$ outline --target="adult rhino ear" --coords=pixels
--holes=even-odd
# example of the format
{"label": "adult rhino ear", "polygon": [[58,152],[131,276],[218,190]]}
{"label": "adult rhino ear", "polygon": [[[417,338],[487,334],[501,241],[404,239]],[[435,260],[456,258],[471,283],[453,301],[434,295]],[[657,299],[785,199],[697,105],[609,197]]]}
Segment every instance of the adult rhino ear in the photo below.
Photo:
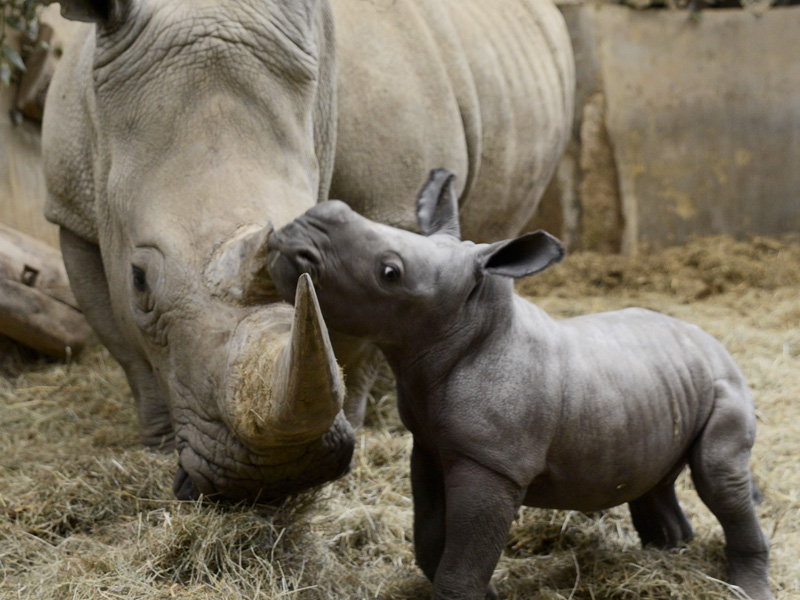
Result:
{"label": "adult rhino ear", "polygon": [[435,234],[447,234],[460,239],[461,235],[459,221],[458,202],[453,183],[456,175],[444,168],[431,170],[428,180],[419,193],[416,212],[418,225],[422,234],[428,236]]}
{"label": "adult rhino ear", "polygon": [[565,251],[559,240],[542,229],[513,239],[502,241],[486,246],[479,250],[479,261],[484,272],[511,278],[520,278],[537,273],[558,262],[564,257]]}
{"label": "adult rhino ear", "polygon": [[89,22],[106,23],[121,18],[130,4],[130,0],[59,0],[62,16],[71,20]]}

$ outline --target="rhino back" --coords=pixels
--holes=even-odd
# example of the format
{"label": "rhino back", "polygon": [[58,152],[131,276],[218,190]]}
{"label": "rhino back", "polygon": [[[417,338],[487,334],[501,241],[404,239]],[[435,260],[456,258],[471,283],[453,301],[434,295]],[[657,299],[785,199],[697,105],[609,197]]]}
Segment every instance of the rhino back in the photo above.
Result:
{"label": "rhino back", "polygon": [[549,0],[504,0],[488,3],[481,0],[333,0],[337,29],[339,100],[339,132],[332,196],[346,200],[358,211],[374,219],[415,231],[413,203],[398,204],[396,199],[414,197],[431,165],[440,165],[463,175],[457,182],[464,238],[480,241],[515,235],[532,215],[566,143],[573,111],[574,68],[569,38],[561,15]]}
{"label": "rhino back", "polygon": [[499,238],[516,235],[532,216],[567,143],[573,115],[575,76],[571,44],[561,12],[548,0],[504,0],[495,2],[446,0],[469,63],[479,100],[480,130],[478,147],[481,154],[479,175],[463,200],[464,238],[485,241],[489,232]]}

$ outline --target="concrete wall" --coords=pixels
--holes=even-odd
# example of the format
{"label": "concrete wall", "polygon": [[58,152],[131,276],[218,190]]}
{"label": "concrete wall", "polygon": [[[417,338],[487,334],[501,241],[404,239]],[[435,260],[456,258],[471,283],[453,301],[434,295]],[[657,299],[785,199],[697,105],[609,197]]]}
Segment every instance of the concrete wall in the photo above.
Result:
{"label": "concrete wall", "polygon": [[[553,223],[575,246],[634,253],[640,249],[681,243],[694,234],[777,234],[800,230],[800,94],[800,63],[797,59],[797,37],[800,30],[800,7],[773,8],[759,17],[738,9],[705,10],[697,17],[686,11],[640,10],[610,5],[571,4],[562,6],[573,39],[578,73],[577,110],[572,153],[564,159],[576,168],[569,193],[564,194],[565,181],[556,182],[544,202],[560,204],[560,210],[544,206],[540,224]],[[558,223],[545,215],[557,214],[568,215]]]}

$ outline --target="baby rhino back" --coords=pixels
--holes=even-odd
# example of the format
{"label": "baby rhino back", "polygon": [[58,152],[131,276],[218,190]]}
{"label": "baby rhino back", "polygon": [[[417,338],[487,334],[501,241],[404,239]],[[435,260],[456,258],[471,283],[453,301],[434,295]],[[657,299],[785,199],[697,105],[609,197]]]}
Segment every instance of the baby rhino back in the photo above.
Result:
{"label": "baby rhino back", "polygon": [[621,404],[644,401],[651,409],[664,397],[685,403],[683,418],[694,414],[701,418],[707,416],[713,402],[713,389],[715,381],[722,379],[744,384],[744,378],[730,355],[718,340],[695,325],[672,317],[641,308],[628,308],[622,310],[583,316],[558,321],[566,353],[567,389],[573,391],[573,396],[585,402]]}
{"label": "baby rhino back", "polygon": [[546,468],[529,485],[526,503],[539,506],[593,510],[619,504],[636,498],[655,486],[685,464],[689,450],[708,420],[715,406],[717,380],[730,380],[743,393],[736,397],[743,415],[753,411],[750,398],[740,372],[719,342],[696,326],[645,309],[627,309],[558,321],[551,336],[555,339],[551,362],[542,367],[559,370],[558,388],[533,393],[548,396],[534,402],[552,402],[552,410],[559,411],[559,426],[550,444]]}

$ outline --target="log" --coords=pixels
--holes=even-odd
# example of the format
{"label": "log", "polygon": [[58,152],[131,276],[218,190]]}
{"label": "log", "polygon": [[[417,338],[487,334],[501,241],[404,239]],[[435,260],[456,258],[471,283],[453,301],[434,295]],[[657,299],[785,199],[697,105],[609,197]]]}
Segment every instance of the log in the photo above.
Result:
{"label": "log", "polygon": [[84,347],[91,335],[91,330],[80,310],[70,288],[68,279],[61,255],[57,250],[12,228],[0,224],[0,333],[48,355],[63,359],[76,354]]}

